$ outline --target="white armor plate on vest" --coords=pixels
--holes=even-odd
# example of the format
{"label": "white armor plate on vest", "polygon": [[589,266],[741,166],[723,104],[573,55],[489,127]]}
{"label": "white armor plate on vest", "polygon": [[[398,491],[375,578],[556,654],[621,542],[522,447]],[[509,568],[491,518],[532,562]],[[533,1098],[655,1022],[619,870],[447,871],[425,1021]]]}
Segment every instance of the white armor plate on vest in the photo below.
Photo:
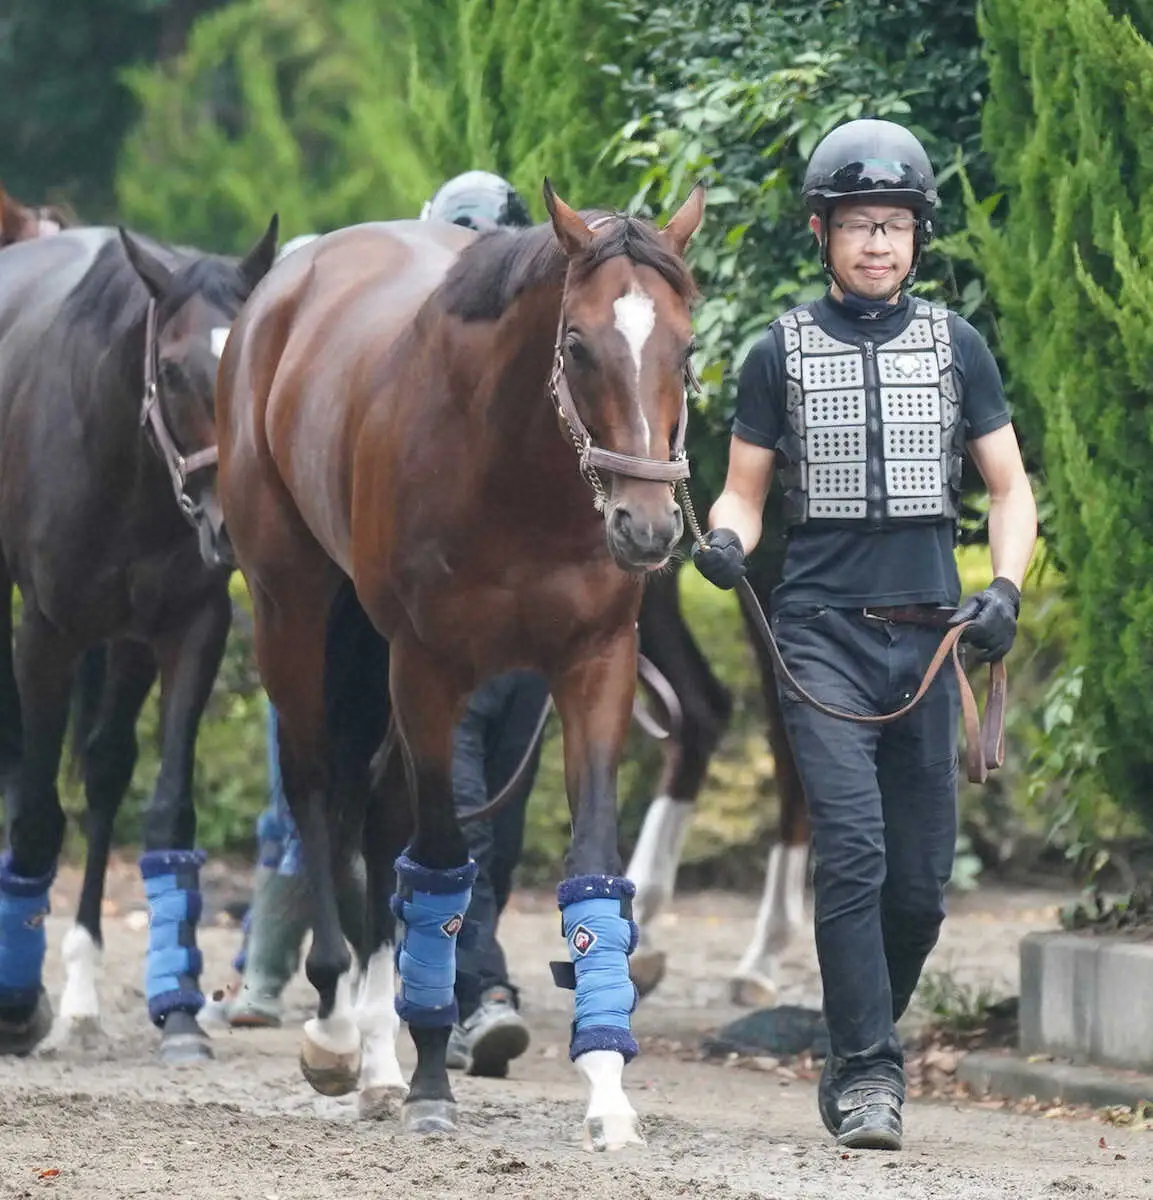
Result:
{"label": "white armor plate on vest", "polygon": [[861,520],[875,514],[877,518],[929,518],[955,515],[955,502],[949,492],[959,408],[947,311],[916,300],[913,317],[899,335],[876,346],[874,379],[869,385],[864,349],[836,339],[815,323],[810,309],[795,310],[779,319],[786,347],[786,408],[796,450],[788,451],[793,508],[802,520]]}

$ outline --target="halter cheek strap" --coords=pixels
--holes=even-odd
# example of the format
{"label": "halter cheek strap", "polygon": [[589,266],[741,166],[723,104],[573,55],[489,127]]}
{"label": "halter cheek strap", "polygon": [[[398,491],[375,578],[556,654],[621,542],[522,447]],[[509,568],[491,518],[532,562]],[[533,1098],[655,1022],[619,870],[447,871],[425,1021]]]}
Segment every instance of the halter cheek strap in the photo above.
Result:
{"label": "halter cheek strap", "polygon": [[[699,389],[699,381],[690,363],[686,365],[686,385],[671,458],[663,460],[625,454],[596,446],[575,404],[565,371],[563,350],[566,327],[563,299],[554,348],[554,360],[549,382],[549,396],[579,455],[581,473],[594,492],[596,508],[603,509],[607,500],[607,494],[598,474],[598,468],[625,477],[674,484],[690,477],[690,466],[684,449],[688,419],[688,388]],[[588,225],[591,232],[614,218],[608,216],[598,218]]]}
{"label": "halter cheek strap", "polygon": [[146,321],[144,365],[144,389],[140,419],[141,427],[146,426],[150,429],[157,451],[169,474],[177,502],[182,512],[191,521],[198,513],[198,506],[187,491],[187,480],[195,472],[217,465],[219,456],[218,447],[214,444],[186,456],[181,453],[166,424],[160,404],[157,379],[158,369],[157,316],[155,299],[149,299]]}

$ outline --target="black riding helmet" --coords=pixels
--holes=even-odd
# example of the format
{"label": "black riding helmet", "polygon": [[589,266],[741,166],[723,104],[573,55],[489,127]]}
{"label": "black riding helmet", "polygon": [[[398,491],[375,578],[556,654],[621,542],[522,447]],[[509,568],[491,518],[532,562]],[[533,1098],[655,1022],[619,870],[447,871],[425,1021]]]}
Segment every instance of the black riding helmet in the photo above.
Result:
{"label": "black riding helmet", "polygon": [[424,207],[420,218],[440,220],[461,225],[479,231],[486,231],[502,226],[526,227],[532,223],[528,209],[523,199],[513,186],[500,176],[487,172],[473,170],[447,180]]}
{"label": "black riding helmet", "polygon": [[828,272],[827,229],[829,212],[839,203],[852,200],[912,208],[917,218],[913,262],[902,288],[912,284],[922,250],[931,239],[938,194],[933,168],[924,147],[908,129],[887,120],[857,119],[833,129],[815,148],[806,169],[802,193],[808,207],[822,219],[821,255],[823,265]]}

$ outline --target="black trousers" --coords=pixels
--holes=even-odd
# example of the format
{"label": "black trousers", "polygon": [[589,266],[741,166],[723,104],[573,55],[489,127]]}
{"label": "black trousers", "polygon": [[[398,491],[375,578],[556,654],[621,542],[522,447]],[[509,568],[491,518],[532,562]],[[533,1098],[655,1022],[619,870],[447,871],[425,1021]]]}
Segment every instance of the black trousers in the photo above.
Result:
{"label": "black trousers", "polygon": [[[814,863],[815,928],[837,1092],[860,1079],[885,1080],[904,1093],[903,1055],[894,1024],[908,1005],[944,918],[944,891],[953,869],[957,828],[957,740],[959,701],[955,676],[946,665],[918,706],[907,717],[886,726],[859,725],[824,716],[779,683],[787,729],[810,809]],[[828,705],[863,714],[890,712],[911,697],[941,639],[940,630],[872,621],[858,611],[788,602],[775,610],[772,623],[786,662],[803,688]]]}
{"label": "black trousers", "polygon": [[505,786],[524,756],[549,692],[543,676],[521,669],[489,679],[470,698],[463,717],[455,731],[453,781],[456,810],[478,870],[457,951],[456,993],[462,1021],[476,1010],[485,991],[494,986],[508,987],[515,1001],[517,994],[509,979],[505,956],[497,938],[497,925],[511,890],[513,873],[521,855],[527,803],[539,764],[540,746],[536,748],[524,780],[507,804],[490,819],[470,821],[466,818]]}

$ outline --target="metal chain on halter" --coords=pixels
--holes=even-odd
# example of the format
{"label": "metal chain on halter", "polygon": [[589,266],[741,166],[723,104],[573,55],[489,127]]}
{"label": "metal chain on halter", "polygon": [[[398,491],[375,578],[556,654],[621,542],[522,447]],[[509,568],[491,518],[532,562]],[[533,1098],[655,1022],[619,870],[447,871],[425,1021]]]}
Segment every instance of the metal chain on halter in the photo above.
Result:
{"label": "metal chain on halter", "polygon": [[689,490],[687,481],[681,480],[676,485],[677,497],[691,532],[695,541],[700,548],[705,548],[705,542],[704,537]]}
{"label": "metal chain on halter", "polygon": [[608,501],[607,493],[596,469],[589,461],[589,453],[592,447],[592,437],[586,430],[583,437],[574,427],[559,400],[559,389],[564,368],[563,359],[563,336],[564,326],[562,317],[555,348],[553,369],[550,379],[550,395],[568,433],[571,441],[578,454],[578,462],[581,475],[593,492],[595,510],[603,512]]}

